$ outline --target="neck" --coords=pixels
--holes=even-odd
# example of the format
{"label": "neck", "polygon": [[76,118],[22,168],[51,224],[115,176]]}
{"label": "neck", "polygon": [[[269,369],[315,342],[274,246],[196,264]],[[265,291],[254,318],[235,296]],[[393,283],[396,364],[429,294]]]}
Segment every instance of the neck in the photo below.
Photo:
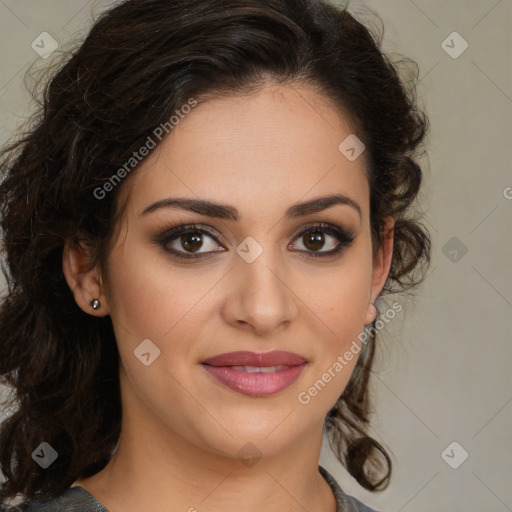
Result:
{"label": "neck", "polygon": [[318,425],[314,432],[309,432],[285,450],[259,459],[248,449],[246,458],[235,458],[215,453],[211,448],[198,446],[163,425],[148,414],[148,410],[142,410],[132,404],[123,403],[123,426],[117,450],[105,468],[94,476],[75,482],[87,490],[111,512],[137,512],[147,510],[171,512],[221,510],[236,510],[240,512],[281,512],[285,511],[336,512],[336,502],[330,487],[318,471],[318,466],[322,437],[322,425]]}

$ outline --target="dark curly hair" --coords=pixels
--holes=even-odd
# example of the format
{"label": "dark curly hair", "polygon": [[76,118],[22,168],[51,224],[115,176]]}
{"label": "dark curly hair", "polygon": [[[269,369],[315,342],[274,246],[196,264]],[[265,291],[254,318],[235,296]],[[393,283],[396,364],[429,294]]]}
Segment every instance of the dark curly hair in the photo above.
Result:
{"label": "dark curly hair", "polygon": [[[119,3],[98,18],[84,42],[65,59],[46,86],[41,106],[30,128],[1,152],[0,208],[7,289],[0,306],[0,373],[11,388],[8,417],[2,422],[0,434],[0,467],[5,477],[0,493],[0,504],[18,494],[43,500],[61,492],[78,479],[96,474],[108,463],[120,435],[121,417],[118,352],[110,316],[99,318],[88,315],[78,307],[63,274],[62,257],[65,240],[86,241],[94,248],[95,263],[105,264],[118,215],[117,198],[120,187],[99,201],[93,192],[106,184],[157,127],[166,122],[188,99],[247,93],[259,90],[270,81],[277,84],[296,83],[309,85],[343,109],[366,148],[373,252],[377,254],[383,240],[386,216],[395,218],[392,266],[381,296],[410,290],[423,280],[430,260],[430,237],[415,206],[423,174],[414,159],[427,131],[428,119],[417,107],[415,77],[404,81],[397,66],[381,50],[381,39],[345,9],[319,0],[129,0]],[[367,434],[369,411],[369,380],[377,335],[375,330],[363,348],[349,384],[324,421],[333,450],[354,478],[369,491],[387,487],[392,463],[384,448]],[[45,440],[60,454],[50,471],[40,469],[31,458],[32,451]]]}

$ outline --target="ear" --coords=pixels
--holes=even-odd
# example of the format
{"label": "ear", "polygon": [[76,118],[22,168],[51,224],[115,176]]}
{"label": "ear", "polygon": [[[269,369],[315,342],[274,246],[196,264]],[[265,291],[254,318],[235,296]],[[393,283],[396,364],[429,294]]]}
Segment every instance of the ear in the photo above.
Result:
{"label": "ear", "polygon": [[365,320],[365,325],[370,324],[376,317],[378,313],[374,304],[377,298],[381,292],[385,284],[388,277],[392,261],[394,232],[395,219],[390,217],[386,219],[386,226],[385,230],[382,234],[382,239],[381,246],[374,260],[373,265],[370,298],[369,304]]}
{"label": "ear", "polygon": [[[77,304],[83,311],[94,316],[102,317],[107,315],[109,311],[100,272],[98,266],[93,266],[91,256],[93,247],[84,241],[80,241],[76,242],[68,238],[63,249],[63,272]],[[93,299],[98,299],[101,305],[98,309],[94,310],[89,302]]]}

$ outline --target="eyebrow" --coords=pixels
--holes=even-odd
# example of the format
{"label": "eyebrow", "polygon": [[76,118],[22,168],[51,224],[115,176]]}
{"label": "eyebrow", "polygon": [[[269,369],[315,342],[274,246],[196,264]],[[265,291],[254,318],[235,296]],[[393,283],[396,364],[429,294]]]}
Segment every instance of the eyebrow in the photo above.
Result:
{"label": "eyebrow", "polygon": [[[239,221],[241,216],[238,210],[232,206],[200,199],[170,197],[158,201],[150,205],[143,210],[139,216],[143,216],[160,209],[165,208],[177,208],[190,211],[207,216],[226,220]],[[289,207],[286,211],[284,216],[284,220],[288,220],[315,213],[320,212],[336,205],[346,205],[351,207],[357,211],[361,219],[362,217],[362,212],[361,208],[357,202],[351,198],[343,194],[336,194],[325,196],[304,202],[296,203]]]}

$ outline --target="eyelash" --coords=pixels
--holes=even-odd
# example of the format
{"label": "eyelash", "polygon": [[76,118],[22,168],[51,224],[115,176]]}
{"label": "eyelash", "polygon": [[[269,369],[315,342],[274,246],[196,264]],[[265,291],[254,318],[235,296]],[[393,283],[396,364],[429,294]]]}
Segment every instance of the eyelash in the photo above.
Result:
{"label": "eyelash", "polygon": [[[224,251],[211,251],[203,253],[186,253],[168,248],[168,244],[184,234],[203,234],[213,239],[216,243],[220,245],[214,234],[208,230],[193,223],[188,225],[178,226],[164,232],[156,237],[154,241],[163,247],[163,249],[174,257],[185,260],[204,258],[210,256],[215,252],[226,252]],[[308,255],[304,257],[314,259],[332,257],[339,253],[345,248],[350,246],[355,238],[354,233],[342,229],[334,225],[325,223],[320,223],[306,228],[295,236],[294,240],[303,237],[307,234],[321,232],[332,236],[340,243],[336,249],[327,252],[303,251],[305,250],[296,251]]]}

